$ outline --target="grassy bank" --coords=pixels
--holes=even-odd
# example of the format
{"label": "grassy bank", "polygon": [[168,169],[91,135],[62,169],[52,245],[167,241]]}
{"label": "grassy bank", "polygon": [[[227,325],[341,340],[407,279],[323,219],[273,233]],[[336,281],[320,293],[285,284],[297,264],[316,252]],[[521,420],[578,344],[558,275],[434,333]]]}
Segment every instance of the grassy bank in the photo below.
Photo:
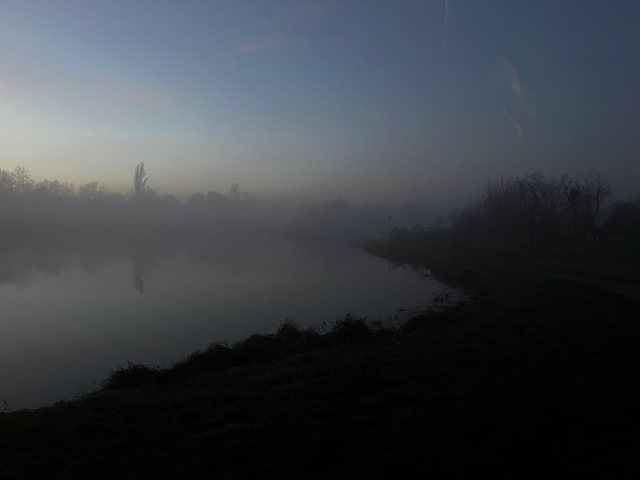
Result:
{"label": "grassy bank", "polygon": [[404,331],[350,344],[335,344],[278,357],[270,361],[189,375],[176,382],[143,381],[127,388],[109,388],[86,398],[42,409],[0,415],[0,479],[35,478],[367,478],[432,475],[438,478],[474,478],[493,475],[515,478],[564,475],[609,478],[638,478],[640,470],[637,460],[640,393],[636,371],[640,360],[640,327],[638,307],[601,290],[517,268],[491,268],[454,262],[451,275],[474,276],[484,287],[474,303],[449,310],[433,318],[415,318]]}

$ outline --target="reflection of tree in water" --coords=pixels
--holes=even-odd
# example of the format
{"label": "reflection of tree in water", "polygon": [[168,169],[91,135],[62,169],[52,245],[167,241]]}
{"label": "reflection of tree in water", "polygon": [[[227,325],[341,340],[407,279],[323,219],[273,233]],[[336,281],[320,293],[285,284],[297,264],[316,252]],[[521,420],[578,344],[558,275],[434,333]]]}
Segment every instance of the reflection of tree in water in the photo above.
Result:
{"label": "reflection of tree in water", "polygon": [[179,247],[179,244],[171,239],[161,238],[154,235],[144,234],[140,235],[132,235],[130,238],[129,248],[131,257],[134,267],[133,271],[134,277],[134,287],[139,294],[143,294],[146,286],[149,270],[158,260],[175,254]]}
{"label": "reflection of tree in water", "polygon": [[133,267],[134,281],[134,287],[139,294],[143,294],[146,285],[148,269],[152,266],[157,255],[152,244],[148,239],[136,238],[131,245],[131,257],[134,268]]}
{"label": "reflection of tree in water", "polygon": [[[13,284],[22,288],[27,287],[35,274],[56,275],[77,268],[81,270],[95,274],[100,272],[109,261],[124,259],[130,255],[131,245],[126,239],[117,241],[105,241],[95,237],[78,235],[71,237],[64,237],[54,234],[31,237],[18,238],[10,242],[0,238],[0,286],[7,284]],[[144,271],[141,276],[144,285]]]}
{"label": "reflection of tree in water", "polygon": [[107,257],[96,254],[96,252],[81,252],[78,256],[77,263],[78,267],[82,270],[93,274],[97,273],[104,268],[106,263]]}
{"label": "reflection of tree in water", "polygon": [[145,266],[142,262],[134,261],[134,283],[135,289],[139,292],[137,293],[143,294],[147,277],[147,270]]}
{"label": "reflection of tree in water", "polygon": [[75,264],[75,256],[73,252],[68,250],[60,251],[45,250],[38,248],[29,248],[30,262],[34,270],[39,273],[50,274],[59,274],[73,268]]}
{"label": "reflection of tree in water", "polygon": [[12,246],[2,245],[0,248],[0,285],[7,284],[13,284],[21,288],[27,287],[35,273],[54,274],[60,273],[72,267],[74,262],[73,256],[66,252],[62,252],[55,254],[48,252],[43,252],[35,248],[28,246]]}
{"label": "reflection of tree in water", "polygon": [[118,250],[111,245],[102,243],[93,238],[73,232],[69,232],[58,230],[40,232],[20,233],[11,233],[5,237],[0,239],[0,285],[11,283],[22,288],[27,287],[35,274],[56,275],[73,269],[77,267],[84,271],[96,273],[104,267],[106,262],[117,254]]}
{"label": "reflection of tree in water", "polygon": [[109,261],[129,257],[134,265],[134,287],[140,294],[144,293],[148,270],[154,263],[156,259],[163,257],[166,253],[163,249],[149,244],[147,248],[135,241],[133,245],[94,245],[89,248],[83,246],[73,245],[66,246],[61,250],[55,247],[43,248],[34,245],[16,248],[0,245],[0,286],[10,283],[22,288],[28,286],[34,274],[59,274],[76,267],[83,271],[97,274],[103,269]]}
{"label": "reflection of tree in water", "polygon": [[213,238],[205,235],[191,236],[170,235],[152,230],[130,230],[111,232],[110,231],[69,231],[43,232],[35,237],[25,235],[10,242],[0,237],[0,285],[12,284],[26,288],[35,274],[58,274],[77,268],[82,271],[98,274],[111,262],[133,262],[134,289],[142,295],[148,287],[149,272],[160,259],[171,257],[182,251],[194,262],[237,269],[242,268],[248,269],[261,258],[269,258],[271,249],[280,247],[281,241],[279,237],[266,238],[262,243],[252,236],[222,235]]}
{"label": "reflection of tree in water", "polygon": [[26,287],[29,283],[34,270],[27,251],[22,250],[14,251],[2,249],[0,253],[0,286],[6,284],[12,283],[20,288]]}

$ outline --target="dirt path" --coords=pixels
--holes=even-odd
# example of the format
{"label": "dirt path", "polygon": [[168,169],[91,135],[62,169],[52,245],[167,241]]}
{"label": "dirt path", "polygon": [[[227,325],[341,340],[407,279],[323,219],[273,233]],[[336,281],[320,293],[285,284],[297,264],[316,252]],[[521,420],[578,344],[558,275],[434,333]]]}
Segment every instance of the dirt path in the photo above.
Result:
{"label": "dirt path", "polygon": [[619,295],[632,302],[640,305],[640,286],[604,280],[599,280],[586,277],[559,274],[555,274],[551,276],[561,279],[582,283]]}

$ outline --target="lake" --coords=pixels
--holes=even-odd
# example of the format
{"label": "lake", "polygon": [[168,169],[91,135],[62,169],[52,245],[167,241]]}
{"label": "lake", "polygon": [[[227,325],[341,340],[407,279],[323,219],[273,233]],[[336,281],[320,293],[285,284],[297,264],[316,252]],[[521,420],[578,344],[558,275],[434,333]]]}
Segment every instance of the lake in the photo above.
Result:
{"label": "lake", "polygon": [[109,370],[126,365],[128,361],[166,367],[215,341],[232,343],[255,333],[273,333],[288,316],[304,327],[318,327],[348,313],[367,316],[371,319],[403,318],[410,311],[427,308],[434,293],[446,288],[430,277],[405,267],[393,268],[387,262],[348,245],[335,242],[303,241],[276,235],[253,235],[240,237],[223,237],[192,245],[150,241],[100,243],[91,241],[51,245],[43,240],[26,245],[3,245],[0,249],[0,303],[2,310],[0,325],[0,395],[12,409],[45,406],[95,388],[108,376]]}

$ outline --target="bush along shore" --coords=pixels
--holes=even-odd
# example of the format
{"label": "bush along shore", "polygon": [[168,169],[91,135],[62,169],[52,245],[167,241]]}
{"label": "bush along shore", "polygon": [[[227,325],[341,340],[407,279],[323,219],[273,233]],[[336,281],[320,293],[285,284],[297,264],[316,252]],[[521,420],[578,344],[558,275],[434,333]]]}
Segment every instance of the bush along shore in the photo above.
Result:
{"label": "bush along shore", "polygon": [[214,373],[233,368],[247,367],[259,363],[283,359],[290,356],[316,349],[359,344],[373,340],[375,336],[389,335],[394,331],[390,328],[381,328],[381,323],[369,322],[366,318],[348,314],[342,318],[337,319],[327,331],[323,333],[314,328],[301,329],[293,319],[288,319],[280,326],[275,334],[254,334],[232,346],[222,342],[213,343],[204,350],[195,352],[185,359],[168,368],[154,368],[141,364],[130,363],[111,372],[102,388],[108,389],[119,389],[151,385],[159,386],[184,382],[206,373]]}
{"label": "bush along shore", "polygon": [[538,478],[542,475],[601,478],[638,478],[640,471],[637,460],[640,392],[636,371],[640,360],[640,327],[638,306],[602,290],[525,269],[488,267],[483,262],[440,259],[439,270],[477,287],[475,301],[410,319],[401,330],[375,329],[362,318],[349,316],[337,322],[324,336],[287,322],[273,335],[253,336],[231,347],[217,343],[164,371],[133,364],[112,372],[103,389],[82,398],[33,411],[19,411],[0,415],[0,479],[135,478],[375,478],[414,475],[441,478]]}

